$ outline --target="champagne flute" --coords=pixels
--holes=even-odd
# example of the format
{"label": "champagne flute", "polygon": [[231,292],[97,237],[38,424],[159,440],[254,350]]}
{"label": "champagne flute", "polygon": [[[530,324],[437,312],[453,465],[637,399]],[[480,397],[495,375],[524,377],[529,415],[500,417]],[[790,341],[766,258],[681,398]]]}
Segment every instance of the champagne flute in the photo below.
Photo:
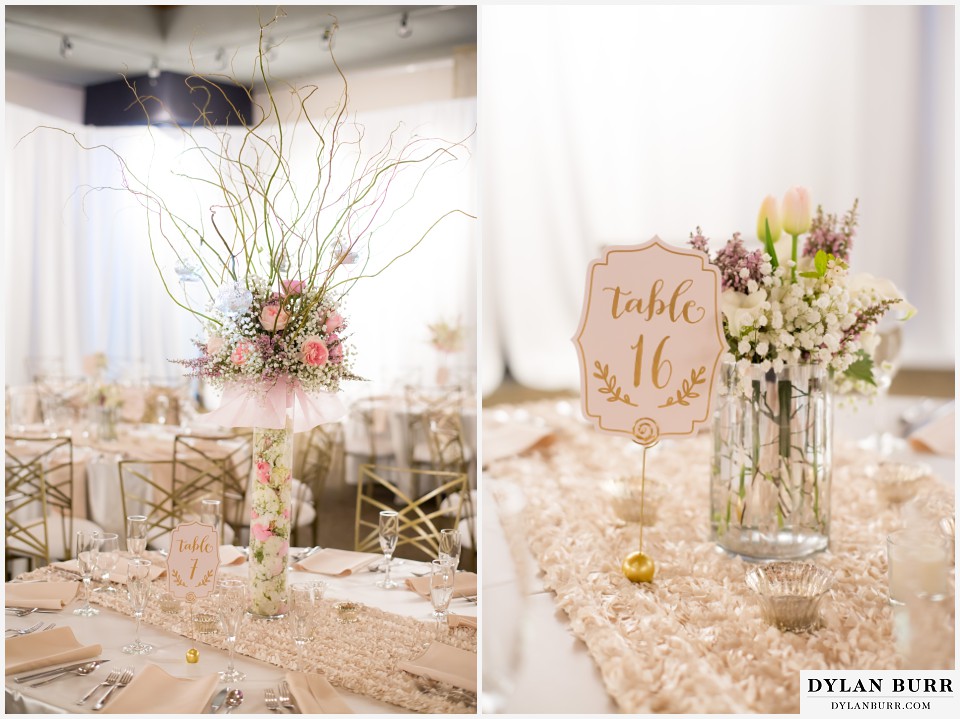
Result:
{"label": "champagne flute", "polygon": [[243,680],[246,675],[234,667],[234,655],[237,636],[247,609],[247,586],[245,580],[234,578],[225,578],[218,581],[217,587],[218,597],[217,609],[220,621],[226,636],[229,653],[228,667],[223,671],[219,672],[220,679],[227,683]]}
{"label": "champagne flute", "polygon": [[141,558],[146,547],[147,527],[147,517],[142,515],[129,515],[126,521],[126,545],[127,551],[137,558]]}
{"label": "champagne flute", "polygon": [[381,511],[379,515],[379,535],[380,545],[385,557],[385,576],[383,580],[377,582],[376,586],[386,589],[396,588],[399,584],[392,580],[390,574],[392,558],[398,541],[399,533],[399,514],[395,511]]}
{"label": "champagne flute", "polygon": [[297,669],[302,672],[306,671],[303,660],[303,645],[311,639],[314,631],[314,624],[319,603],[326,589],[326,584],[322,581],[313,583],[293,585],[289,587],[289,602],[288,617],[292,636],[297,647]]}
{"label": "champagne flute", "polygon": [[456,570],[455,565],[449,561],[441,559],[431,561],[431,576],[430,589],[431,601],[434,610],[433,614],[436,621],[437,639],[441,638],[443,626],[447,623],[447,612],[454,590],[454,585]]}
{"label": "champagne flute", "polygon": [[96,566],[100,540],[100,536],[97,531],[81,530],[76,532],[75,547],[78,566],[84,584],[84,602],[82,606],[74,610],[74,615],[85,616],[94,616],[99,614],[99,610],[90,606],[89,602],[91,581],[93,572]]}
{"label": "champagne flute", "polygon": [[438,559],[447,560],[452,564],[455,570],[458,566],[461,552],[461,538],[459,529],[441,529],[439,541]]}
{"label": "champagne flute", "polygon": [[217,535],[218,541],[222,541],[220,526],[221,524],[221,503],[219,499],[201,499],[200,518],[201,523],[213,526]]}
{"label": "champagne flute", "polygon": [[141,642],[140,637],[140,628],[144,611],[151,592],[150,572],[151,562],[140,558],[133,558],[128,561],[127,574],[127,585],[129,598],[136,622],[136,630],[134,642],[122,647],[123,652],[129,654],[147,654],[155,650],[152,645]]}
{"label": "champagne flute", "polygon": [[119,560],[119,539],[117,533],[102,533],[98,553],[96,561],[96,565],[99,572],[99,576],[102,586],[95,590],[95,593],[101,592],[106,593],[116,594],[117,590],[109,583],[110,572],[116,568]]}

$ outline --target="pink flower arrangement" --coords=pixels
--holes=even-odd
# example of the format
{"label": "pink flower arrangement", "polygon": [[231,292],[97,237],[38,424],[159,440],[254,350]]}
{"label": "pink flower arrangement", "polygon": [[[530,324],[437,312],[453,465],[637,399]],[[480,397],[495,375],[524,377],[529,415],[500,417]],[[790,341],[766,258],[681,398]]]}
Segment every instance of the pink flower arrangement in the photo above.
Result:
{"label": "pink flower arrangement", "polygon": [[236,346],[231,354],[230,360],[235,366],[244,366],[254,353],[254,347],[252,343],[248,341],[241,341]]}
{"label": "pink flower arrangement", "polygon": [[327,317],[325,325],[326,333],[331,334],[339,330],[343,325],[343,318],[339,313],[335,312]]}
{"label": "pink flower arrangement", "polygon": [[218,354],[223,348],[225,344],[223,338],[218,335],[211,335],[206,344],[206,350],[208,354],[213,355]]}
{"label": "pink flower arrangement", "polygon": [[313,335],[305,338],[301,348],[301,357],[304,364],[311,366],[319,367],[324,365],[328,362],[329,352],[327,346],[321,337]]}
{"label": "pink flower arrangement", "polygon": [[262,542],[267,540],[274,536],[272,531],[266,526],[259,524],[251,524],[251,530],[256,540]]}
{"label": "pink flower arrangement", "polygon": [[271,465],[267,462],[262,460],[258,462],[257,467],[258,481],[264,484],[269,483],[271,475]]}
{"label": "pink flower arrangement", "polygon": [[343,349],[339,338],[335,333],[328,338],[329,360],[331,364],[340,364],[343,360]]}
{"label": "pink flower arrangement", "polygon": [[277,304],[272,302],[265,305],[260,314],[260,321],[262,326],[269,331],[279,331],[285,328],[290,319],[289,313]]}
{"label": "pink flower arrangement", "polygon": [[281,286],[285,295],[290,296],[298,295],[302,294],[305,286],[304,281],[293,279],[281,280]]}

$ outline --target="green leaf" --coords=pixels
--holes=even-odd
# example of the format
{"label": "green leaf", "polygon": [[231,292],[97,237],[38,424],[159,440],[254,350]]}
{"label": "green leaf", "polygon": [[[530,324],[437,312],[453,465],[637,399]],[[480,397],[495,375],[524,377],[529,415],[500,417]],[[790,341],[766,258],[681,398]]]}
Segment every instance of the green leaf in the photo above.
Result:
{"label": "green leaf", "polygon": [[845,372],[845,375],[855,380],[860,380],[866,382],[871,385],[876,386],[875,380],[873,376],[873,371],[874,363],[873,358],[864,351],[857,352],[858,359],[851,364]]}
{"label": "green leaf", "polygon": [[803,272],[798,274],[800,277],[816,279],[822,276],[815,272]]}
{"label": "green leaf", "polygon": [[769,219],[765,219],[765,233],[764,250],[771,258],[771,264],[774,269],[778,267],[779,263],[769,227]]}
{"label": "green leaf", "polygon": [[814,263],[818,277],[823,277],[826,273],[829,256],[821,249],[815,255]]}

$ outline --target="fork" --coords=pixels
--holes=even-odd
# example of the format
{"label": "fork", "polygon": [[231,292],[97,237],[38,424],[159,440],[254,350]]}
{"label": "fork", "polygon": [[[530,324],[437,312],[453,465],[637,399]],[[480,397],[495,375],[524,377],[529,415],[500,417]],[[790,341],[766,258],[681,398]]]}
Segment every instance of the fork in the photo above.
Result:
{"label": "fork", "polygon": [[115,690],[127,686],[133,678],[134,672],[132,667],[127,667],[124,671],[119,680],[109,688],[96,704],[93,706],[93,710],[98,711],[102,709],[107,701]]}
{"label": "fork", "polygon": [[7,608],[5,611],[10,614],[17,617],[22,617],[35,612],[39,609],[37,608]]}
{"label": "fork", "polygon": [[9,629],[5,630],[5,633],[12,633],[18,636],[22,636],[34,632],[38,630],[44,625],[42,621],[34,625],[25,629]]}
{"label": "fork", "polygon": [[122,671],[118,669],[115,669],[110,672],[104,681],[96,685],[79,700],[75,704],[80,705],[84,704],[97,689],[103,686],[112,685],[119,681]]}
{"label": "fork", "polygon": [[277,694],[280,704],[285,707],[292,710],[294,712],[299,713],[299,709],[292,700],[290,693],[289,686],[286,680],[279,682]]}
{"label": "fork", "polygon": [[268,688],[264,690],[264,697],[267,708],[272,712],[276,712],[283,713],[276,695],[272,688]]}

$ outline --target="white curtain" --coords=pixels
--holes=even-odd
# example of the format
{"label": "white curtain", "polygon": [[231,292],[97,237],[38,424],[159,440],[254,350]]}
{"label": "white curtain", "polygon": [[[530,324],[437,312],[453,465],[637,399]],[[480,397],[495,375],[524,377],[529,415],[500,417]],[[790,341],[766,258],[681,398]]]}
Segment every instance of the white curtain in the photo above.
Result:
{"label": "white curtain", "polygon": [[654,235],[681,244],[698,224],[718,245],[739,230],[752,241],[760,200],[796,184],[809,187],[815,202],[840,215],[859,197],[862,222],[853,251],[853,269],[891,278],[921,311],[905,328],[904,362],[917,366],[954,366],[954,9],[950,7],[585,6],[541,7],[484,6],[481,13],[480,123],[483,133],[484,290],[481,359],[483,392],[493,391],[507,370],[520,382],[539,389],[577,388],[579,376],[572,338],[579,318],[587,264],[605,245],[641,242]]}
{"label": "white curtain", "polygon": [[[30,361],[60,359],[67,374],[79,375],[83,355],[105,351],[118,374],[133,367],[140,378],[177,378],[183,370],[167,360],[196,356],[190,340],[201,332],[199,322],[166,295],[155,260],[175,295],[199,292],[198,285],[180,286],[173,271],[174,257],[160,244],[156,258],[150,254],[145,213],[129,193],[88,189],[119,186],[121,181],[114,158],[103,150],[83,151],[71,135],[35,127],[52,126],[74,134],[81,144],[111,146],[136,167],[152,157],[152,185],[167,199],[205,213],[206,199],[199,188],[171,198],[163,191],[167,161],[184,145],[175,131],[75,126],[8,103],[6,107],[6,158],[4,283],[6,384],[26,382]],[[460,320],[468,327],[466,348],[459,358],[459,371],[475,372],[476,263],[478,222],[456,215],[439,224],[420,247],[377,278],[359,281],[344,304],[357,357],[354,371],[373,381],[356,391],[365,392],[419,379],[437,362],[426,325],[441,319]],[[436,167],[419,186],[412,200],[399,210],[376,243],[383,255],[411,245],[442,213],[455,208],[476,216],[475,99],[463,99],[359,114],[355,121],[365,128],[365,143],[378,150],[393,130],[450,140],[466,139],[462,161]],[[405,199],[413,188],[400,186],[395,191]]]}

